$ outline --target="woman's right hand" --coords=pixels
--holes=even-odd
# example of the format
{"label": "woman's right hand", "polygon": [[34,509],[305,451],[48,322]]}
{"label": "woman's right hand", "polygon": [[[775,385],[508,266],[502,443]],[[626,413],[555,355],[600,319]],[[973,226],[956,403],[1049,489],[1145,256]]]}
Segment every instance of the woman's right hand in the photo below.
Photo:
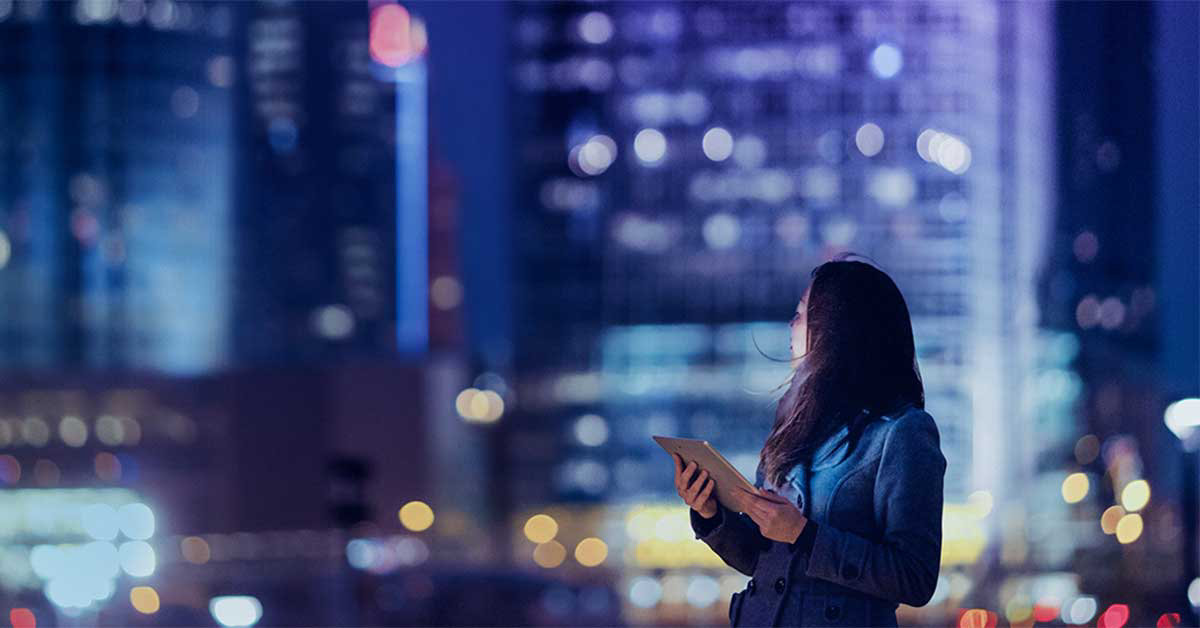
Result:
{"label": "woman's right hand", "polygon": [[675,467],[674,482],[678,494],[691,508],[707,519],[714,517],[717,513],[718,504],[712,493],[715,486],[715,480],[711,479],[705,469],[696,474],[697,466],[694,460],[684,467],[680,456],[675,453],[671,453]]}

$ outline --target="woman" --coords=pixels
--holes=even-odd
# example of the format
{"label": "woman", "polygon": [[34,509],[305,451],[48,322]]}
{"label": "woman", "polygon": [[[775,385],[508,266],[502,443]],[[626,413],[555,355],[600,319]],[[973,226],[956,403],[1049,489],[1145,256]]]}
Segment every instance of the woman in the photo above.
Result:
{"label": "woman", "polygon": [[899,290],[887,274],[867,263],[840,259],[818,265],[791,322],[793,370],[786,392],[778,402],[773,426],[761,452],[753,493],[745,492],[737,513],[714,499],[714,480],[675,455],[675,486],[689,507],[693,532],[730,566],[753,578],[731,599],[730,618],[732,626],[897,626],[897,604],[924,605],[931,599],[939,576],[945,461],[935,420],[924,409],[924,392],[917,365],[909,311]]}

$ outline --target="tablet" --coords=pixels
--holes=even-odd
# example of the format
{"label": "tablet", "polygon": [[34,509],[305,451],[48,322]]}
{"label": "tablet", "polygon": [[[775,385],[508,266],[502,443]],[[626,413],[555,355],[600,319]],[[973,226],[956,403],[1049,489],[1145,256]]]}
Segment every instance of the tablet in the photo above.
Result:
{"label": "tablet", "polygon": [[699,468],[707,470],[716,483],[714,491],[719,502],[734,512],[744,512],[743,501],[744,497],[740,490],[756,492],[755,487],[730,463],[705,440],[659,436],[651,437],[669,453],[679,454],[685,466],[694,460]]}

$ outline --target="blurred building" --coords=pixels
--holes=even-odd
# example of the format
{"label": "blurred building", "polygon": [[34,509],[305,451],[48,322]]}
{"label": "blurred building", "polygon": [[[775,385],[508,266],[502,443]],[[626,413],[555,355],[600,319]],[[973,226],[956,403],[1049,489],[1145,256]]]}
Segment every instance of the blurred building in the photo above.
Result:
{"label": "blurred building", "polygon": [[[1021,500],[1043,446],[1031,415],[1038,402],[1027,386],[1042,354],[1035,287],[1050,229],[1055,190],[1053,10],[1036,5],[845,2],[736,4],[521,4],[515,16],[513,85],[518,191],[515,231],[517,290],[516,362],[520,408],[505,428],[504,462],[515,526],[543,504],[608,503],[618,524],[607,538],[633,607],[667,609],[684,598],[657,578],[661,597],[640,594],[638,569],[688,566],[642,558],[642,546],[666,539],[640,538],[637,504],[664,498],[676,508],[669,461],[648,436],[666,434],[707,438],[751,476],[771,421],[775,386],[785,378],[787,359],[787,323],[813,266],[846,249],[870,256],[898,281],[912,313],[929,410],[938,421],[947,458],[946,499],[979,530],[980,542],[952,543],[947,564],[973,563],[999,531],[1000,514]],[[687,605],[707,608],[733,586],[696,572],[689,581]],[[950,570],[937,602],[957,603],[969,577]],[[532,546],[515,544],[518,562]]]}
{"label": "blurred building", "polygon": [[9,174],[0,186],[0,293],[7,305],[0,319],[0,365],[9,369],[46,369],[64,367],[153,369],[186,375],[223,366],[229,361],[229,280],[233,270],[231,190],[233,113],[229,93],[234,71],[230,55],[235,39],[232,10],[226,3],[191,4],[127,2],[8,2],[0,12],[0,103],[6,122],[0,133],[0,158]]}

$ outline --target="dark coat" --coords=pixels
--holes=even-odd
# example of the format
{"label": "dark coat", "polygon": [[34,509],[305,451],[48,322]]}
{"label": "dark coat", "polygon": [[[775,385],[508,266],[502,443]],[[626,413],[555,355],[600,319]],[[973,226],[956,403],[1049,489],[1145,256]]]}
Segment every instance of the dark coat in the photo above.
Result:
{"label": "dark coat", "polygon": [[[817,523],[809,552],[804,551],[804,543],[786,543],[765,539],[751,518],[719,504],[717,516],[707,521],[691,510],[692,530],[730,566],[751,577],[745,589],[734,594],[729,605],[731,626],[897,626],[896,612],[899,602],[919,607],[931,600],[939,574],[942,535],[943,487],[946,460],[940,448],[939,431],[931,415],[911,403],[868,423],[852,452],[840,443],[846,428],[829,439],[815,454],[812,465],[800,464],[788,474],[789,485],[776,490],[794,500],[806,516]],[[755,485],[764,486],[764,471],[760,462]]]}

